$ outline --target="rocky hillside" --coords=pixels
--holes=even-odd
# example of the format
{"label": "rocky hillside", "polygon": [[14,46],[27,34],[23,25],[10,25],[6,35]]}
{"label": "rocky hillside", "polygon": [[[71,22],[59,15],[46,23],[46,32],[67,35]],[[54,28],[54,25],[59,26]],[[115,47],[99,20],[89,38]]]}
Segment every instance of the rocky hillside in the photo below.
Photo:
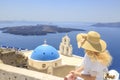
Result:
{"label": "rocky hillside", "polygon": [[36,25],[34,26],[20,26],[10,27],[0,28],[0,31],[1,29],[3,33],[7,33],[19,35],[46,35],[48,33],[59,33],[64,32],[77,31],[86,31],[82,29],[67,28],[62,28],[57,26],[51,25]]}

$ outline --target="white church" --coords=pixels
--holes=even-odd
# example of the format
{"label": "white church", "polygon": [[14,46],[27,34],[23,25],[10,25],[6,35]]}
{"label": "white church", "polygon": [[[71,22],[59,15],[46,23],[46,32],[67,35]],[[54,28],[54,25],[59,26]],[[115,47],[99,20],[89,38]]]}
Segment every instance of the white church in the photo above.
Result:
{"label": "white church", "polygon": [[[44,44],[39,46],[36,48],[31,52],[30,53],[27,57],[28,57],[28,69],[34,70],[49,74],[61,77],[64,77],[67,73],[68,75],[69,71],[75,69],[76,66],[81,63],[82,59],[82,57],[79,57],[73,56],[73,49],[71,44],[70,43],[70,39],[67,34],[62,38],[59,48],[59,50],[57,50],[52,46],[47,44],[47,41],[44,41]],[[65,71],[64,73],[62,72]],[[25,54],[27,54],[26,52]]]}

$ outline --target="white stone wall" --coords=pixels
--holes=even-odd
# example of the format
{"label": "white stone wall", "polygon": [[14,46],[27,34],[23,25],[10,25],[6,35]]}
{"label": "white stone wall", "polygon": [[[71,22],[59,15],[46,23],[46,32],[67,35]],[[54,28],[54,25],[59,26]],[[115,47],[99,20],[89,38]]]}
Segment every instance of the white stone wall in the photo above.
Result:
{"label": "white stone wall", "polygon": [[25,69],[21,68],[14,67],[9,65],[4,64],[0,64],[0,80],[63,80],[63,79],[58,77],[46,74],[38,72]]}
{"label": "white stone wall", "polygon": [[[61,61],[62,63],[61,58],[55,59],[57,60],[45,61],[40,61],[34,60],[30,58],[29,58],[28,62],[28,66],[30,66],[34,68],[39,70],[43,70],[48,68],[50,66],[54,67],[61,66]],[[47,65],[43,68],[42,65],[43,64]],[[56,63],[57,65],[58,66],[55,65]]]}

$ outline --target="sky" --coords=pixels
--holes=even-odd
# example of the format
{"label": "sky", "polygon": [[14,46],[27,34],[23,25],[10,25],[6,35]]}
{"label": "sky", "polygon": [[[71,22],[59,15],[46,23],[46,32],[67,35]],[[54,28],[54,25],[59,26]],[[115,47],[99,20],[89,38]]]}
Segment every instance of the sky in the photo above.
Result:
{"label": "sky", "polygon": [[120,0],[0,0],[0,21],[6,21],[4,20],[11,21],[60,21],[65,22],[63,21],[80,22],[115,22],[120,22]]}

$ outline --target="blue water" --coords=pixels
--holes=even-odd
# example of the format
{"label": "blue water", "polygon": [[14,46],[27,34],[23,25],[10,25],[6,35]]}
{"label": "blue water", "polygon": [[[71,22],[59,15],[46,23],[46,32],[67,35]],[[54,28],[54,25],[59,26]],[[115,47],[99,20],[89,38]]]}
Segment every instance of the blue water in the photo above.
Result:
{"label": "blue water", "polygon": [[[69,38],[70,36],[71,41],[70,41],[73,47],[73,53],[76,55],[83,56],[84,54],[84,53],[83,49],[78,49],[77,47],[76,40],[76,36],[77,34],[82,32],[83,33],[87,32],[91,30],[93,30],[97,31],[101,34],[101,38],[106,41],[106,42],[108,46],[107,48],[111,54],[113,58],[112,65],[108,68],[110,69],[114,69],[118,71],[120,74],[120,62],[119,64],[120,58],[119,59],[120,55],[120,28],[116,28],[102,27],[97,28],[99,27],[88,26],[92,24],[93,23],[51,23],[62,27],[67,27],[83,29],[87,30],[85,31],[73,31],[68,33]],[[11,46],[17,47],[31,49],[29,50],[34,49],[38,46],[42,44],[43,44],[44,40],[46,39],[48,44],[51,45],[57,49],[59,49],[59,47],[62,37],[66,35],[66,33],[46,34],[48,35],[40,36],[42,35],[38,36],[28,36],[14,35],[5,33],[1,33],[0,31],[0,45]],[[28,23],[22,22],[21,23],[17,22],[19,23],[0,23],[0,27],[16,26],[21,25],[25,25],[42,24],[50,24],[48,23],[44,23],[46,22],[40,23],[36,22],[32,23],[33,22]]]}

